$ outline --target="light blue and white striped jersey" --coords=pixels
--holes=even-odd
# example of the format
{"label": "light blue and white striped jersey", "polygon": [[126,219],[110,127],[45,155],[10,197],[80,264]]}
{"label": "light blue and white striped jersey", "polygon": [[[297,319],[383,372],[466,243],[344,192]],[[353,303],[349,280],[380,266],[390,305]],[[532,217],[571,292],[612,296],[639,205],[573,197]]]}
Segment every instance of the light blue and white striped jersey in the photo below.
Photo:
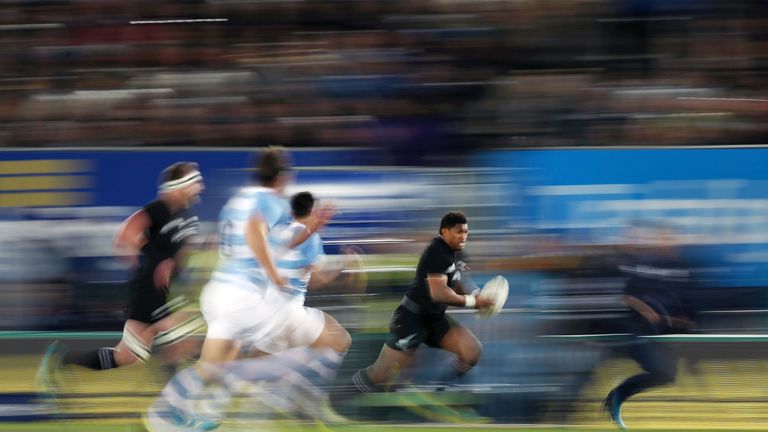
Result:
{"label": "light blue and white striped jersey", "polygon": [[[275,263],[279,273],[292,289],[292,295],[303,298],[306,293],[308,284],[311,277],[312,265],[318,263],[324,256],[322,240],[317,233],[313,233],[308,239],[293,249],[281,248],[276,254],[275,259]],[[297,235],[306,229],[306,226],[298,222],[294,222],[284,229],[280,230],[280,243],[285,246]]]}
{"label": "light blue and white striped jersey", "polygon": [[216,280],[229,283],[242,283],[243,278],[258,288],[265,288],[268,283],[268,278],[261,264],[256,259],[246,241],[246,228],[249,220],[253,215],[262,218],[268,225],[268,240],[274,257],[275,249],[280,249],[277,233],[281,231],[278,227],[290,225],[291,220],[290,209],[288,201],[272,189],[263,187],[244,187],[237,192],[227,203],[220,212],[219,224],[220,254],[219,264],[212,277]]}

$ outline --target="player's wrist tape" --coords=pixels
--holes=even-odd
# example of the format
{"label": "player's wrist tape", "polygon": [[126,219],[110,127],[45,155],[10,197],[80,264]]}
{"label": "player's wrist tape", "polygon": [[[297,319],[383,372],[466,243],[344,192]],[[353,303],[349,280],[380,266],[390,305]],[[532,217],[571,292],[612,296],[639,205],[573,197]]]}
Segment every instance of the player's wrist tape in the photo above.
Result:
{"label": "player's wrist tape", "polygon": [[474,308],[476,304],[476,300],[475,296],[471,295],[465,295],[465,306],[463,307],[470,308]]}

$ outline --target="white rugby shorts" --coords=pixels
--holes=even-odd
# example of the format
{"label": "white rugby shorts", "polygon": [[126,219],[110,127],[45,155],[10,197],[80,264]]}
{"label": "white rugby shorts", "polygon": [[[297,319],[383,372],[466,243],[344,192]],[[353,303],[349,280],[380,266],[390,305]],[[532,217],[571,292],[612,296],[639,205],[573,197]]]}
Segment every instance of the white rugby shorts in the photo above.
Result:
{"label": "white rugby shorts", "polygon": [[309,346],[315,342],[322,332],[325,324],[325,317],[323,311],[303,306],[303,299],[288,295],[278,288],[271,284],[266,288],[256,286],[244,279],[241,283],[226,282],[211,280],[203,289],[200,300],[202,314],[208,325],[207,338],[234,340],[240,341],[246,349],[253,349],[272,354],[292,348]]}

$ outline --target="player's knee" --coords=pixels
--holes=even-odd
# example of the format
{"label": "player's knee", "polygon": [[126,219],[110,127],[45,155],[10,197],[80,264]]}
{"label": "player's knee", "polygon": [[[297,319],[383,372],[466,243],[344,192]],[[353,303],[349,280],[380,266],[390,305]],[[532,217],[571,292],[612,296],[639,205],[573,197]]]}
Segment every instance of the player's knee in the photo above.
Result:
{"label": "player's knee", "polygon": [[672,383],[676,380],[677,374],[677,366],[675,361],[663,361],[659,360],[659,361],[648,362],[642,365],[643,369],[651,375],[657,385],[664,385]]}
{"label": "player's knee", "polygon": [[661,369],[655,372],[655,374],[659,382],[664,385],[673,383],[676,380],[677,372],[675,367],[671,367],[667,368]]}
{"label": "player's knee", "polygon": [[336,336],[334,339],[333,349],[338,352],[343,353],[347,352],[351,345],[352,341],[351,336],[347,330],[340,326],[339,327]]}
{"label": "player's knee", "polygon": [[159,332],[155,336],[153,342],[153,346],[160,348],[161,347],[169,347],[181,342],[204,328],[206,324],[202,316],[196,315],[172,327]]}
{"label": "player's knee", "polygon": [[461,350],[457,353],[459,361],[467,365],[474,367],[479,361],[482,355],[483,347],[481,343],[474,338],[471,343],[468,343],[463,346]]}
{"label": "player's knee", "polygon": [[144,363],[148,361],[151,355],[151,349],[138,335],[129,329],[124,332],[123,339],[123,344],[127,350],[127,355],[122,359],[125,361],[120,363],[123,365],[133,364],[137,362],[141,362]]}
{"label": "player's knee", "polygon": [[[114,351],[115,362],[119,367],[130,366],[145,361],[130,349],[118,349]],[[147,359],[149,358],[147,355]]]}
{"label": "player's knee", "polygon": [[325,318],[326,322],[323,331],[315,343],[315,346],[320,345],[329,347],[335,351],[341,353],[346,353],[349,349],[351,345],[351,337],[347,330],[343,327],[332,317],[326,314]]}

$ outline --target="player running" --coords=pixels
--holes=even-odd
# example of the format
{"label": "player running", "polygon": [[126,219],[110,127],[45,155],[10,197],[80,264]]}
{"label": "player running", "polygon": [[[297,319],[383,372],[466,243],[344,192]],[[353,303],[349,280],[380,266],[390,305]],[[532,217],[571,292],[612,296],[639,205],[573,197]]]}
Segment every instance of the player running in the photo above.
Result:
{"label": "player running", "polygon": [[419,259],[413,284],[394,312],[390,324],[390,334],[374,364],[353,374],[353,391],[360,393],[369,393],[385,391],[389,380],[396,370],[407,368],[418,346],[423,344],[448,351],[456,355],[453,365],[453,378],[463,375],[473,368],[481,357],[482,345],[471,331],[446,315],[447,306],[454,306],[475,309],[491,308],[494,304],[492,300],[478,296],[474,292],[476,287],[466,275],[468,268],[462,253],[466,243],[469,231],[467,219],[463,213],[454,211],[445,214],[440,221],[439,235],[432,240]]}
{"label": "player running", "polygon": [[49,391],[54,390],[56,369],[61,366],[74,365],[94,370],[106,370],[146,362],[150,357],[153,345],[174,348],[168,360],[175,361],[185,354],[178,344],[205,323],[197,316],[188,317],[174,312],[182,308],[186,302],[182,297],[168,301],[170,283],[175,274],[182,268],[189,239],[199,233],[198,217],[189,209],[199,201],[199,195],[204,189],[203,179],[197,164],[193,162],[177,162],[164,169],[160,175],[157,199],[149,203],[126,219],[119,228],[113,243],[116,254],[125,257],[133,269],[133,276],[127,284],[129,292],[129,302],[122,340],[114,347],[104,347],[82,352],[65,352],[57,342],[50,346],[39,370],[38,378]]}
{"label": "player running", "polygon": [[[269,148],[260,155],[256,167],[257,186],[248,186],[241,189],[232,197],[221,211],[219,228],[220,244],[220,262],[201,295],[201,308],[209,328],[195,373],[185,374],[178,380],[172,380],[162,394],[170,404],[167,420],[173,424],[192,425],[198,429],[215,428],[221,422],[213,415],[196,415],[192,401],[212,383],[227,385],[221,378],[222,364],[235,359],[245,350],[273,354],[290,348],[307,347],[316,349],[318,358],[317,367],[337,371],[351,342],[349,335],[333,317],[321,311],[303,306],[304,295],[312,264],[321,254],[322,244],[316,234],[333,214],[329,207],[297,214],[299,221],[292,223],[288,202],[282,193],[293,177],[289,155],[281,149]],[[230,394],[237,389],[226,389]]]}

